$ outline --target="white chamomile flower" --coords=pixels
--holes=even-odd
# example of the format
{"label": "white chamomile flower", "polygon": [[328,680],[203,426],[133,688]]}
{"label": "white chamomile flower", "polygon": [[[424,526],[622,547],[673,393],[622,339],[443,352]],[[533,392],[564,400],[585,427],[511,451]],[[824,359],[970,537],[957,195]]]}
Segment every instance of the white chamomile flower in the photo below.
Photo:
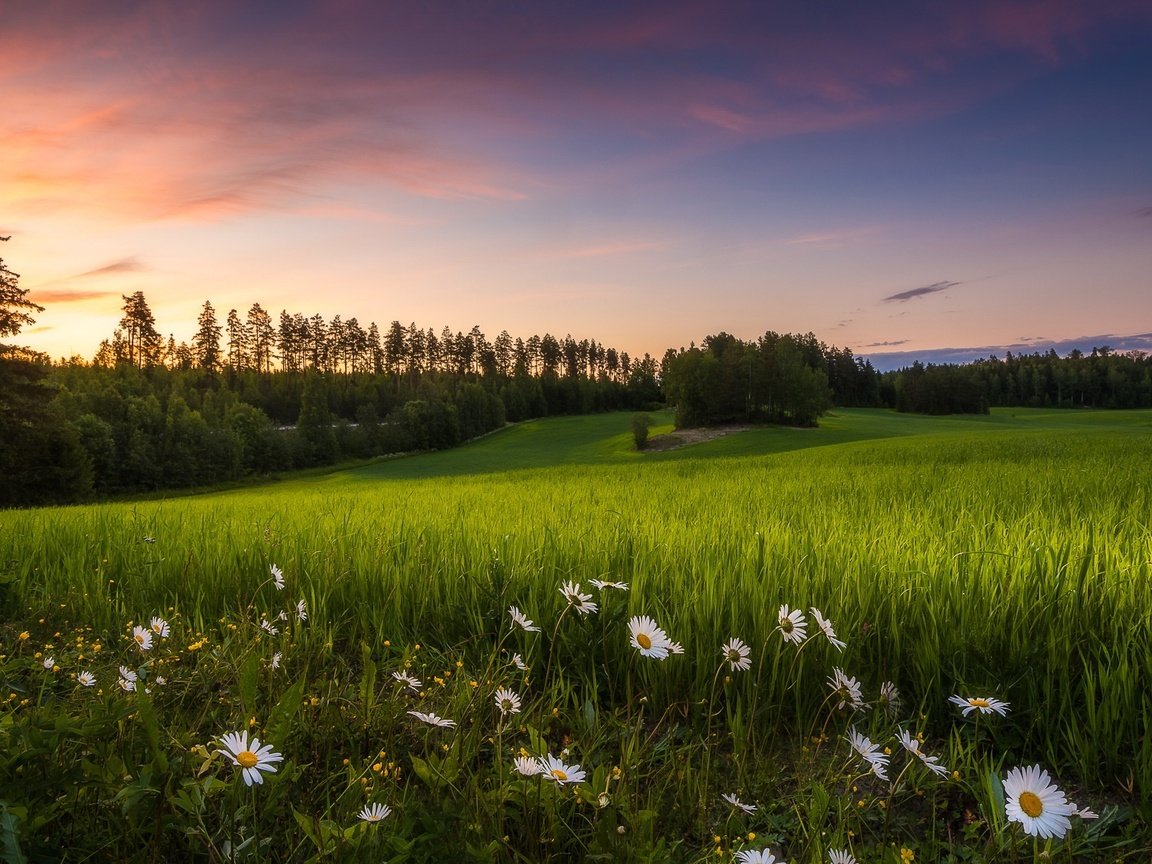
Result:
{"label": "white chamomile flower", "polygon": [[724,660],[729,663],[732,671],[746,671],[751,667],[750,648],[740,639],[734,636],[722,646],[721,653]]}
{"label": "white chamomile flower", "polygon": [[260,628],[271,635],[276,635],[280,632],[277,627],[266,619],[262,619],[260,623]]}
{"label": "white chamomile flower", "polygon": [[628,583],[593,579],[589,583],[600,590],[609,589],[614,589],[624,591],[628,591],[629,587]]}
{"label": "white chamomile flower", "polygon": [[730,793],[722,793],[721,797],[727,802],[734,807],[741,810],[747,814],[752,814],[758,809],[756,805],[751,804],[747,804],[741,801],[737,795]]}
{"label": "white chamomile flower", "polygon": [[130,682],[136,682],[138,677],[136,672],[121,664],[118,669],[120,678]]}
{"label": "white chamomile flower", "polygon": [[792,611],[786,604],[780,606],[778,617],[778,625],[776,629],[781,633],[785,642],[791,642],[798,645],[806,640],[806,630],[807,622],[802,612],[797,609]]}
{"label": "white chamomile flower", "polygon": [[831,621],[825,618],[820,611],[815,607],[810,607],[810,610],[818,626],[830,643],[838,649],[842,651],[846,644],[841,640],[837,638]]}
{"label": "white chamomile flower", "polygon": [[846,850],[829,850],[829,864],[857,864],[857,860]]}
{"label": "white chamomile flower", "polygon": [[573,607],[581,614],[587,615],[598,611],[598,604],[591,602],[591,595],[582,593],[579,584],[572,581],[567,581],[559,590],[565,597],[569,605]]}
{"label": "white chamomile flower", "polygon": [[512,661],[518,670],[523,671],[527,671],[528,667],[519,653],[513,653]]}
{"label": "white chamomile flower", "polygon": [[966,716],[973,711],[978,711],[982,714],[989,714],[994,712],[1005,717],[1009,708],[1009,703],[990,697],[964,697],[955,695],[950,697],[948,701],[962,708],[962,715]]}
{"label": "white chamomile flower", "polygon": [[878,778],[888,780],[886,773],[889,757],[880,750],[880,745],[873,743],[868,737],[861,734],[856,729],[852,727],[847,739],[859,756],[869,763],[870,769]]}
{"label": "white chamomile flower", "polygon": [[1071,825],[1069,817],[1075,812],[1075,805],[1067,801],[1063,792],[1053,783],[1049,774],[1038,765],[1025,768],[1014,768],[1009,771],[1003,782],[1007,820],[1021,823],[1026,834],[1044,839],[1063,837]]}
{"label": "white chamomile flower", "polygon": [[502,715],[520,713],[521,707],[521,698],[514,692],[507,688],[499,688],[495,694],[495,703]]}
{"label": "white chamomile flower", "polygon": [[774,854],[767,849],[760,850],[745,850],[736,853],[736,861],[740,864],[776,864],[777,860]]}
{"label": "white chamomile flower", "polygon": [[133,627],[132,632],[132,638],[141,651],[147,651],[151,649],[153,645],[153,635],[152,631],[144,627],[138,625]]}
{"label": "white chamomile flower", "polygon": [[308,620],[308,613],[306,601],[302,599],[296,603],[296,617],[299,622],[304,622]]}
{"label": "white chamomile flower", "polygon": [[136,689],[136,681],[121,677],[118,680],[118,685],[124,692],[134,692]]}
{"label": "white chamomile flower", "polygon": [[861,685],[857,679],[847,675],[838,667],[834,667],[832,676],[827,679],[828,686],[833,690],[833,698],[839,698],[838,709],[850,707],[854,710],[865,710],[868,706],[863,699]]}
{"label": "white chamomile flower", "polygon": [[395,671],[391,673],[393,678],[415,692],[419,691],[422,685],[421,681],[415,677],[405,673]]}
{"label": "white chamomile flower", "polygon": [[85,687],[93,687],[96,683],[96,677],[89,671],[83,671],[77,674],[76,679],[79,684]]}
{"label": "white chamomile flower", "polygon": [[273,564],[270,567],[270,572],[275,586],[277,590],[283,590],[285,587],[285,579],[282,570],[277,565]]}
{"label": "white chamomile flower", "polygon": [[391,809],[389,806],[377,803],[364,806],[361,810],[358,815],[362,821],[370,823],[376,823],[381,821],[391,814]]}
{"label": "white chamomile flower", "polygon": [[585,773],[579,764],[569,765],[549,753],[546,757],[542,757],[538,760],[539,772],[543,777],[560,785],[579,783],[585,781]]}
{"label": "white chamomile flower", "polygon": [[924,752],[918,739],[914,737],[905,730],[899,729],[898,738],[901,744],[906,750],[919,758],[926,768],[939,776],[944,776],[948,773],[946,767],[939,762],[939,756],[930,756]]}
{"label": "white chamomile flower", "polygon": [[629,622],[630,640],[632,646],[638,649],[643,656],[659,660],[665,659],[669,654],[672,643],[664,631],[656,625],[655,621],[651,617],[642,615],[631,618]]}
{"label": "white chamomile flower", "polygon": [[881,684],[879,692],[879,703],[889,715],[895,715],[899,710],[902,702],[900,693],[894,683],[889,680]]}
{"label": "white chamomile flower", "polygon": [[277,769],[274,763],[282,761],[283,757],[280,753],[274,752],[271,745],[261,746],[259,739],[254,736],[249,741],[247,732],[243,730],[222,735],[221,741],[225,749],[219,751],[229,758],[233,764],[241,768],[244,781],[249,786],[263,783],[262,772],[275,773]]}
{"label": "white chamomile flower", "polygon": [[1069,815],[1079,817],[1083,819],[1096,819],[1100,816],[1095,812],[1088,808],[1082,808],[1073,803],[1072,806],[1074,811]]}
{"label": "white chamomile flower", "polygon": [[158,616],[151,617],[150,626],[153,633],[160,638],[168,638],[170,631],[169,622],[165,619]]}
{"label": "white chamomile flower", "polygon": [[280,668],[282,660],[282,652],[275,652],[271,659],[271,668],[275,670]]}
{"label": "white chamomile flower", "polygon": [[513,626],[518,626],[527,632],[540,632],[540,628],[534,625],[534,622],[526,617],[515,605],[509,607],[508,611],[513,621]]}
{"label": "white chamomile flower", "polygon": [[167,679],[161,675],[157,675],[154,679],[155,685],[162,686],[167,684]]}
{"label": "white chamomile flower", "polygon": [[56,663],[53,656],[48,656],[43,659],[42,663],[44,669],[51,671],[56,667]]}
{"label": "white chamomile flower", "polygon": [[541,773],[542,769],[540,760],[530,756],[516,756],[513,761],[513,770],[524,776],[535,776]]}
{"label": "white chamomile flower", "polygon": [[457,726],[456,722],[450,719],[443,718],[433,713],[427,713],[415,711],[408,711],[407,713],[423,722],[436,727],[449,728]]}

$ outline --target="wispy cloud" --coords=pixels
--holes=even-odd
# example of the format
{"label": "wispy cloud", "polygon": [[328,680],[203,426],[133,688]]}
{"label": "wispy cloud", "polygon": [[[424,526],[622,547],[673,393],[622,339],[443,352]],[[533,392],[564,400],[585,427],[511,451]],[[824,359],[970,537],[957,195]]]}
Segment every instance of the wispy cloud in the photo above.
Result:
{"label": "wispy cloud", "polygon": [[888,347],[892,347],[907,344],[909,340],[905,339],[900,340],[884,341],[869,343],[863,346],[865,348]]}
{"label": "wispy cloud", "polygon": [[962,282],[954,281],[942,281],[929,285],[915,288],[904,291],[882,298],[882,302],[905,302],[912,299],[945,291],[953,287],[963,284]]}
{"label": "wispy cloud", "polygon": [[790,238],[784,242],[788,245],[805,246],[840,246],[856,240],[876,235],[883,230],[880,226],[866,226],[864,227],[805,234]]}
{"label": "wispy cloud", "polygon": [[103,266],[78,274],[74,278],[86,278],[145,271],[150,269],[133,256],[115,261]]}
{"label": "wispy cloud", "polygon": [[29,292],[29,297],[39,303],[46,304],[53,303],[58,304],[79,303],[98,300],[120,296],[119,292],[111,291],[87,291],[71,289],[37,289]]}
{"label": "wispy cloud", "polygon": [[1137,211],[1135,215],[1138,217],[1152,218],[1152,206],[1144,208]]}

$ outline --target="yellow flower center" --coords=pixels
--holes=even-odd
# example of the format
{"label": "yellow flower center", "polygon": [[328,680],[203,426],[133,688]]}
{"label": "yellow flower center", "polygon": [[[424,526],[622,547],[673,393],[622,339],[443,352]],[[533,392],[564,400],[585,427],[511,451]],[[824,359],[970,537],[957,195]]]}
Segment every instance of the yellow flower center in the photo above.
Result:
{"label": "yellow flower center", "polygon": [[1019,797],[1019,804],[1024,813],[1032,818],[1038,818],[1043,812],[1043,804],[1040,798],[1034,793],[1030,791],[1023,791]]}
{"label": "yellow flower center", "polygon": [[557,780],[563,782],[567,781],[568,777],[567,773],[560,769],[554,769],[550,772]]}
{"label": "yellow flower center", "polygon": [[652,642],[650,637],[647,634],[641,633],[636,634],[636,640],[642,649],[646,650],[652,648]]}
{"label": "yellow flower center", "polygon": [[990,708],[991,706],[989,700],[982,698],[969,698],[969,703],[972,707],[981,708]]}
{"label": "yellow flower center", "polygon": [[513,704],[511,700],[506,698],[501,701],[501,710],[505,711],[509,711],[513,708]]}
{"label": "yellow flower center", "polygon": [[780,627],[783,632],[788,633],[792,632],[794,625],[792,620],[787,617],[782,617],[780,620]]}
{"label": "yellow flower center", "polygon": [[134,638],[137,643],[142,645],[145,641],[145,636],[141,633],[142,634],[136,634]]}
{"label": "yellow flower center", "polygon": [[256,766],[259,760],[257,755],[248,749],[237,754],[235,758],[240,766],[244,768],[252,768]]}

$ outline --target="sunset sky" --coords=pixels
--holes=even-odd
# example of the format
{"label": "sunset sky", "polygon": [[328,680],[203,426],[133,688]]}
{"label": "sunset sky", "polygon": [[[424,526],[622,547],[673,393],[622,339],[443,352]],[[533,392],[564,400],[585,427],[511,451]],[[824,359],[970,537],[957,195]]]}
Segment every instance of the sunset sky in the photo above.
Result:
{"label": "sunset sky", "polygon": [[190,341],[202,303],[210,299],[221,319],[258,301],[267,309],[427,327],[591,338],[637,355],[686,345],[720,329],[751,339],[767,330],[807,332],[862,355],[934,358],[1077,344],[1152,349],[1152,4],[1144,0],[938,3],[778,2],[356,2],[41,2],[6,3],[0,15],[0,235],[12,235],[0,254],[45,311],[15,341],[58,356],[91,356],[121,318],[121,295],[143,290],[163,334]]}

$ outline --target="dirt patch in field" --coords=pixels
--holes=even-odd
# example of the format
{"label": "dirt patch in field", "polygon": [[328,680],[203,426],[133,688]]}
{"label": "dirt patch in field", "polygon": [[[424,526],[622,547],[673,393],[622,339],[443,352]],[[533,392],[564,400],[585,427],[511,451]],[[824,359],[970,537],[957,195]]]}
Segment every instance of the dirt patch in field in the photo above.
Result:
{"label": "dirt patch in field", "polygon": [[734,433],[744,431],[752,427],[745,425],[723,425],[725,426],[687,428],[650,438],[644,450],[649,451],[663,451],[672,450],[721,438]]}

